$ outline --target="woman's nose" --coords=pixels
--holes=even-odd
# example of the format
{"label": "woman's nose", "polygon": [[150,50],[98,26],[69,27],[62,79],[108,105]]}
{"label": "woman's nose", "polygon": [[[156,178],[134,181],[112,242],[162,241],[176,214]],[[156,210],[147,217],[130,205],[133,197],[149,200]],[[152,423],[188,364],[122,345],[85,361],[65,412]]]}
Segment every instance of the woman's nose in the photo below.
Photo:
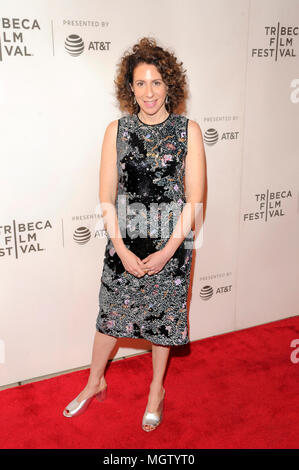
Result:
{"label": "woman's nose", "polygon": [[146,96],[150,97],[153,96],[153,92],[152,87],[149,83],[146,88]]}

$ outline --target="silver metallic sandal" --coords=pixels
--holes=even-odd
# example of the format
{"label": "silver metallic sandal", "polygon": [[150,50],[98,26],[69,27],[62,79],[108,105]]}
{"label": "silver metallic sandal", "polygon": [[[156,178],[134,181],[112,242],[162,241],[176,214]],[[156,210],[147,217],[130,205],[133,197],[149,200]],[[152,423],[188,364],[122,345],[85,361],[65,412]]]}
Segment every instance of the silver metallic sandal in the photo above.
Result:
{"label": "silver metallic sandal", "polygon": [[[145,413],[144,413],[142,421],[142,429],[147,432],[153,431],[154,430],[161,424],[163,416],[164,401],[165,393],[165,389],[163,389],[163,396],[159,404],[158,409],[156,412],[148,412],[147,410],[148,408],[146,407]],[[148,426],[152,426],[152,429],[146,429],[145,426]]]}
{"label": "silver metallic sandal", "polygon": [[93,398],[95,398],[100,402],[101,402],[106,399],[107,395],[107,385],[103,389],[98,392],[90,397],[79,402],[78,403],[77,398],[79,395],[67,405],[62,414],[66,417],[72,417],[81,415],[88,407],[91,402]]}

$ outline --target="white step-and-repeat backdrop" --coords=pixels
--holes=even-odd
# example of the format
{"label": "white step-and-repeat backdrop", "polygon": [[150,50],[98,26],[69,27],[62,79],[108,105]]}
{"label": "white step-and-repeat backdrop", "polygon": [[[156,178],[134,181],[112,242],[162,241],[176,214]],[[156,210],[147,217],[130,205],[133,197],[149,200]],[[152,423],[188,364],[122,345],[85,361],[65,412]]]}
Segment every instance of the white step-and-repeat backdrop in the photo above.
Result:
{"label": "white step-and-repeat backdrop", "polygon": [[[186,115],[200,124],[204,136],[207,161],[207,193],[202,245],[194,254],[189,320],[191,341],[298,315],[298,264],[299,98],[299,4],[297,0],[196,0],[159,0],[150,3],[146,0],[2,0],[0,16],[0,152],[1,157],[0,262],[1,273],[0,322],[0,386],[90,364],[96,318],[98,313],[98,294],[106,240],[99,205],[99,172],[101,147],[104,131],[110,121],[121,117],[114,94],[116,65],[123,53],[144,36],[155,37],[160,45],[173,50],[187,69],[190,95]],[[150,349],[150,343],[142,340],[121,339],[115,357],[127,356]]]}

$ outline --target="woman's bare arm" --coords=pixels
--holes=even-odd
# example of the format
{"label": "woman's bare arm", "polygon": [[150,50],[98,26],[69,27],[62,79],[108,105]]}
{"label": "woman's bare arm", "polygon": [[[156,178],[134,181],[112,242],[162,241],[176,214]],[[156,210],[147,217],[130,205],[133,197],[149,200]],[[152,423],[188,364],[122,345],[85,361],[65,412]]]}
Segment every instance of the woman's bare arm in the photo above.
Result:
{"label": "woman's bare arm", "polygon": [[109,235],[116,251],[118,255],[122,253],[126,247],[123,241],[120,230],[115,206],[118,182],[117,157],[116,141],[118,126],[118,120],[113,120],[107,127],[104,136],[102,146],[100,170],[100,179],[99,183],[100,187],[99,196],[105,228]]}

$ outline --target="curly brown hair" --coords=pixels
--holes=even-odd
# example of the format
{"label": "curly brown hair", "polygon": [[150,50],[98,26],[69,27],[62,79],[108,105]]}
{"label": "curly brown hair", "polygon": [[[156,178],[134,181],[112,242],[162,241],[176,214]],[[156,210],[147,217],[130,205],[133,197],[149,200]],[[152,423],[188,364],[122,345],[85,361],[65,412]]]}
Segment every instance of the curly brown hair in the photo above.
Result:
{"label": "curly brown hair", "polygon": [[154,64],[157,68],[161,75],[163,80],[168,88],[168,101],[165,105],[168,112],[183,112],[185,109],[185,103],[187,95],[185,70],[182,67],[183,63],[178,61],[173,52],[164,49],[158,46],[154,38],[144,37],[132,47],[132,51],[127,50],[122,57],[117,65],[117,74],[114,83],[116,90],[116,95],[121,111],[127,111],[131,114],[140,112],[138,103],[134,102],[134,95],[129,84],[133,84],[133,73],[136,66],[140,63]]}

